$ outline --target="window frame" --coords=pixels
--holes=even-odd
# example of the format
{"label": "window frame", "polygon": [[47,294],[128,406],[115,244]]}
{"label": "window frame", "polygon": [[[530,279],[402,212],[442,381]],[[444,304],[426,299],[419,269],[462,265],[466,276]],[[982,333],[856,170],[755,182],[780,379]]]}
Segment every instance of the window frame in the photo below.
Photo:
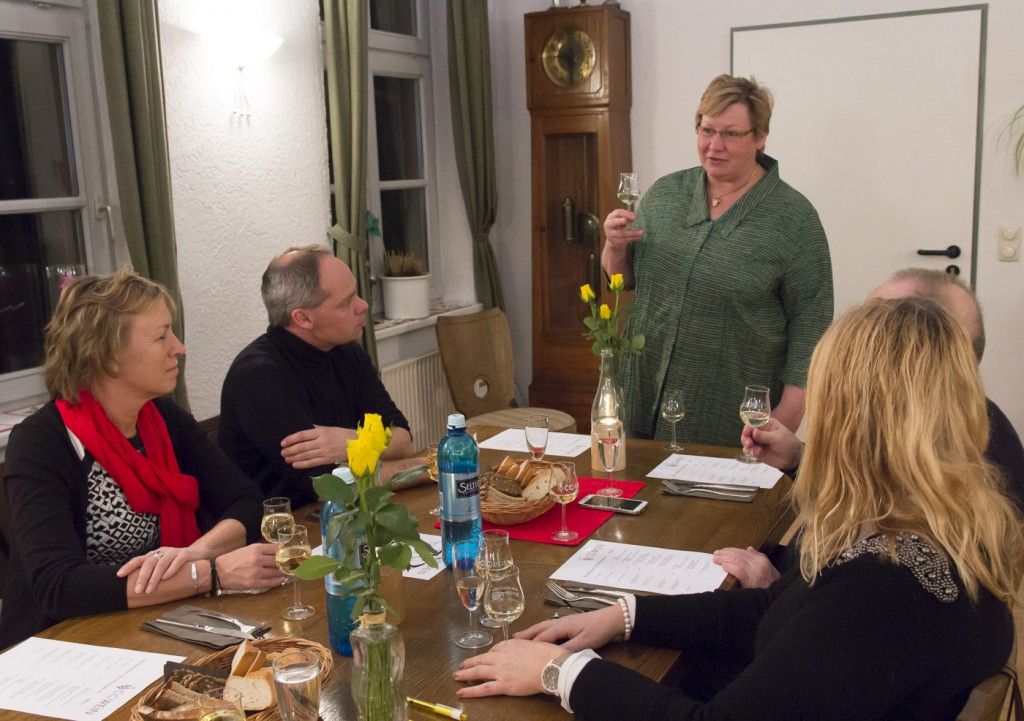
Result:
{"label": "window frame", "polygon": [[[435,118],[429,14],[425,0],[415,0],[418,33],[416,37],[370,29],[368,35],[368,105],[367,138],[367,207],[376,217],[381,218],[381,191],[424,188],[424,196],[431,300],[441,300],[443,286],[442,255],[438,216],[439,212],[437,182]],[[423,178],[381,181],[377,149],[376,114],[373,79],[375,75],[418,80],[420,135],[422,146]],[[370,252],[371,273],[376,276],[383,275],[383,241],[371,237]],[[379,300],[379,283],[375,288],[374,308],[382,310],[383,305]]]}
{"label": "window frame", "polygon": [[[70,210],[79,214],[85,265],[89,273],[108,273],[115,268],[119,259],[127,259],[126,247],[118,250],[115,238],[124,239],[117,210],[119,206],[101,63],[98,48],[98,24],[93,0],[66,0],[43,6],[22,0],[0,0],[0,38],[61,44],[68,120],[78,194],[59,197],[0,200],[0,215]],[[38,366],[0,375],[0,411],[24,407],[47,399],[42,367]]]}

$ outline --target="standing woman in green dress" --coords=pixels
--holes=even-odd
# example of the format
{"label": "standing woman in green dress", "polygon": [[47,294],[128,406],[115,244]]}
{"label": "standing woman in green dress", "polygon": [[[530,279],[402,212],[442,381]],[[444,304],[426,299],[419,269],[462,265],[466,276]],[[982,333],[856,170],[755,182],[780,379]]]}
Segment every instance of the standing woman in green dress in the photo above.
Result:
{"label": "standing woman in green dress", "polygon": [[[626,354],[620,361],[628,432],[640,438],[668,438],[669,425],[658,417],[662,391],[681,388],[688,413],[678,429],[684,442],[736,446],[743,428],[737,412],[747,384],[769,386],[774,417],[795,431],[804,414],[804,387],[811,353],[833,316],[833,284],[827,239],[815,209],[806,198],[780,179],[778,162],[764,153],[773,103],[771,93],[751,79],[720,75],[706,89],[696,114],[697,148],[701,166],[672,173],[657,180],[645,194],[636,214],[618,208],[605,219],[606,242],[601,261],[607,274],[622,273],[627,286],[636,290],[625,335],[645,334],[647,343],[641,355]],[[626,227],[635,219],[640,230]]]}

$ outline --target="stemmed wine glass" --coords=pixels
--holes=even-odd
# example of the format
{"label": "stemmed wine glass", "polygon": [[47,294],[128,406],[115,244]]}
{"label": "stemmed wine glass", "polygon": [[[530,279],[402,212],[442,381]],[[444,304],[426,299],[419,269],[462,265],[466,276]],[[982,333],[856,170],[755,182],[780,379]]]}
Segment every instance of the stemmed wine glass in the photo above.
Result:
{"label": "stemmed wine glass", "polygon": [[[279,534],[279,545],[275,558],[276,564],[281,572],[292,577],[298,565],[311,556],[311,548],[306,527],[294,523],[290,534]],[[312,606],[302,604],[300,596],[300,580],[293,577],[294,593],[294,603],[282,613],[282,618],[289,620],[304,620],[313,616],[315,611]]]}
{"label": "stemmed wine glass", "polygon": [[[769,420],[771,411],[770,400],[770,390],[766,386],[745,386],[745,395],[739,409],[739,415],[744,424],[753,428],[765,425]],[[736,460],[746,463],[760,463],[753,453],[751,449],[746,449]]]}
{"label": "stemmed wine glass", "polygon": [[[438,454],[438,443],[429,443],[426,447],[425,461],[428,471],[428,476],[434,483],[439,483],[439,474],[437,452]],[[433,516],[440,516],[440,504],[438,506],[430,510],[429,514]]]}
{"label": "stemmed wine glass", "polygon": [[460,599],[465,607],[469,610],[470,620],[469,631],[455,639],[455,644],[461,648],[474,649],[486,646],[493,642],[493,637],[490,633],[478,631],[475,613],[482,601],[485,585],[487,581],[486,576],[480,574],[477,568],[477,557],[483,543],[479,538],[457,542],[452,548],[452,569]]}
{"label": "stemmed wine glass", "polygon": [[612,474],[617,463],[621,447],[624,440],[624,427],[622,422],[616,418],[600,418],[595,422],[592,432],[597,443],[598,454],[603,468],[608,474],[608,486],[597,491],[598,495],[617,497],[622,495],[622,490],[614,486]]}
{"label": "stemmed wine glass", "polygon": [[[635,212],[634,206],[640,197],[639,184],[636,172],[624,172],[620,174],[620,180],[617,196],[620,202],[624,203],[630,212]],[[629,223],[626,227],[631,229],[636,227],[634,221]]]}
{"label": "stemmed wine glass", "polygon": [[524,432],[527,447],[533,460],[541,460],[545,454],[546,446],[548,441],[549,421],[547,415],[527,415],[524,420]]}
{"label": "stemmed wine glass", "polygon": [[549,488],[549,496],[561,505],[561,530],[552,534],[551,539],[560,542],[570,542],[575,540],[580,536],[577,532],[569,530],[567,526],[567,505],[576,499],[579,493],[579,488],[574,462],[557,462],[552,465],[552,482]]}
{"label": "stemmed wine glass", "polygon": [[261,525],[261,533],[265,540],[271,543],[279,543],[282,535],[291,533],[295,525],[291,510],[290,499],[286,497],[273,497],[263,501],[263,515]]}
{"label": "stemmed wine glass", "polygon": [[507,570],[504,576],[498,579],[488,578],[484,595],[484,607],[489,616],[501,622],[505,641],[509,640],[509,624],[521,616],[525,608],[525,596],[520,582],[518,566],[512,565]]}
{"label": "stemmed wine glass", "polygon": [[683,394],[681,390],[666,390],[663,394],[660,409],[661,417],[672,424],[672,438],[671,443],[664,446],[665,450],[676,451],[680,451],[684,450],[683,446],[679,445],[677,441],[676,429],[677,423],[683,419],[685,415],[685,408],[683,398]]}
{"label": "stemmed wine glass", "polygon": [[[506,530],[484,530],[480,535],[481,545],[476,559],[477,575],[486,580],[502,577],[513,564],[513,560],[509,543],[509,535]],[[483,626],[491,628],[498,628],[502,624],[485,614],[480,621]]]}

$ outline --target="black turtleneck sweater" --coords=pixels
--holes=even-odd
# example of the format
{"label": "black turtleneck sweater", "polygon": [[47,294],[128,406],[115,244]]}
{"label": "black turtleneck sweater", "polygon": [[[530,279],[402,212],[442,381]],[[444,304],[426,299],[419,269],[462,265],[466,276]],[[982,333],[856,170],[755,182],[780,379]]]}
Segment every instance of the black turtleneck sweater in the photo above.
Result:
{"label": "black turtleneck sweater", "polygon": [[272,327],[239,353],[228,371],[222,390],[218,442],[227,455],[260,486],[265,496],[288,496],[296,508],[317,499],[309,478],[331,472],[332,466],[296,470],[281,457],[281,440],[292,434],[319,425],[354,429],[365,413],[380,413],[384,424],[409,429],[409,424],[384,387],[367,353],[355,341],[323,352],[281,328]]}

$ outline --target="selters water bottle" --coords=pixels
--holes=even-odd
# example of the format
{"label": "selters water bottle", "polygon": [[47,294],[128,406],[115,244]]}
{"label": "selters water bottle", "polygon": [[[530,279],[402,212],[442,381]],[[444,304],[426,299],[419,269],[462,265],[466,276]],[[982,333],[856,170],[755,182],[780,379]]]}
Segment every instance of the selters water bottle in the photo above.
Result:
{"label": "selters water bottle", "polygon": [[[327,616],[330,645],[341,655],[351,657],[353,653],[349,636],[359,623],[352,619],[351,615],[356,599],[352,592],[359,589],[338,583],[332,573],[325,577]],[[321,518],[321,536],[324,554],[338,561],[344,561],[344,553],[338,540],[328,547],[326,536],[329,519],[344,510],[341,506],[332,501],[324,502]],[[342,479],[349,486],[355,482],[349,467],[341,466],[333,470],[332,474]]]}
{"label": "selters water bottle", "polygon": [[441,530],[446,564],[451,565],[452,549],[456,542],[478,538],[481,532],[481,510],[479,490],[479,469],[477,444],[466,431],[465,416],[456,413],[448,416],[448,432],[438,445],[438,462],[441,509]]}

